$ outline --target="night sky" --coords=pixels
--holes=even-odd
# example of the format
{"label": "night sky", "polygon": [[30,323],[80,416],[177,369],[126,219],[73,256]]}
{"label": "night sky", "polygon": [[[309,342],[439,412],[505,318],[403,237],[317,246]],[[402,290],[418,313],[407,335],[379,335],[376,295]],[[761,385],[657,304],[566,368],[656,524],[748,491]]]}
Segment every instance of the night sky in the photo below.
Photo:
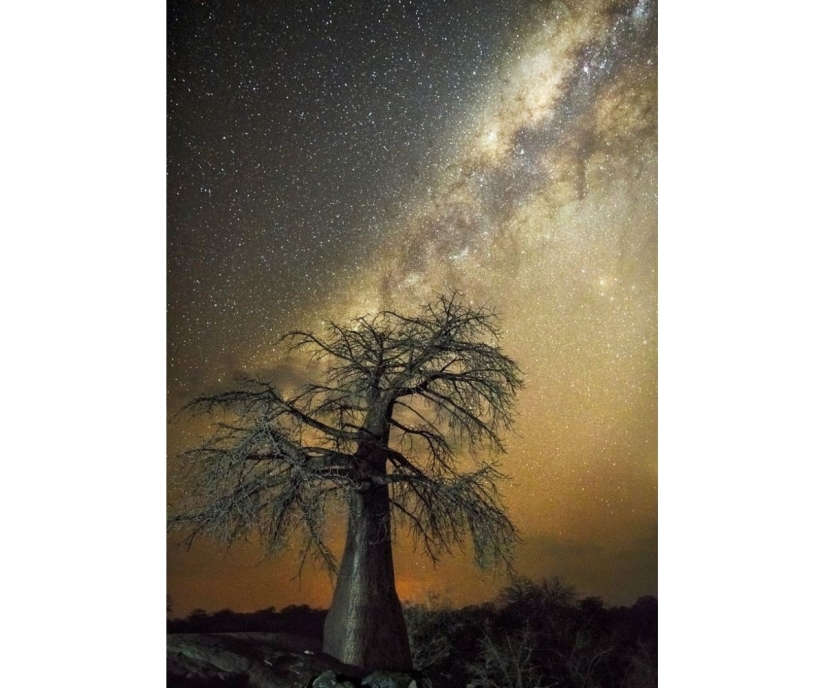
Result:
{"label": "night sky", "polygon": [[[190,397],[226,388],[240,373],[285,378],[275,345],[279,334],[390,307],[408,311],[451,288],[498,311],[505,332],[502,345],[524,370],[526,385],[517,402],[518,419],[503,463],[512,480],[502,487],[512,518],[523,533],[515,568],[529,578],[558,575],[584,595],[598,595],[611,604],[630,604],[640,595],[657,594],[657,6],[652,0],[559,2],[501,0],[364,2],[227,3],[170,0],[168,4],[168,396],[170,416]],[[263,562],[254,542],[225,553],[206,542],[187,552],[170,540],[167,584],[176,616],[198,608],[249,610],[303,603],[326,608],[333,588],[324,572],[306,569],[300,584],[289,559]],[[432,565],[402,542],[396,547],[396,579],[401,599],[424,600],[432,589],[457,605],[489,599],[504,582],[472,568],[469,556]],[[204,426],[175,419],[168,427],[170,455],[192,442]]]}

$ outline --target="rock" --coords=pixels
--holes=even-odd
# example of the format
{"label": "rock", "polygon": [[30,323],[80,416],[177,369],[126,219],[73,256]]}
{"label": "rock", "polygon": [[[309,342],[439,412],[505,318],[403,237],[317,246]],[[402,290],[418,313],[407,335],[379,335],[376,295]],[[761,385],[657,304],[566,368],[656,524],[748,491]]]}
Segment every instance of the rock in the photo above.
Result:
{"label": "rock", "polygon": [[397,672],[375,671],[361,681],[361,686],[369,686],[372,688],[417,688],[417,682],[415,678],[408,674]]}
{"label": "rock", "polygon": [[312,688],[339,688],[340,685],[334,672],[330,670],[323,673],[312,681]]}
{"label": "rock", "polygon": [[[167,688],[209,688],[213,686],[224,688],[306,688],[313,685],[313,678],[331,674],[336,683],[329,683],[329,688],[353,688],[353,684],[336,680],[336,675],[353,677],[356,682],[368,672],[345,664],[320,652],[319,642],[286,634],[270,633],[216,633],[212,634],[167,634]],[[310,654],[304,653],[309,648]]]}
{"label": "rock", "polygon": [[312,683],[312,688],[355,688],[352,682],[342,678],[340,681],[338,676],[332,671],[328,670],[316,678]]}

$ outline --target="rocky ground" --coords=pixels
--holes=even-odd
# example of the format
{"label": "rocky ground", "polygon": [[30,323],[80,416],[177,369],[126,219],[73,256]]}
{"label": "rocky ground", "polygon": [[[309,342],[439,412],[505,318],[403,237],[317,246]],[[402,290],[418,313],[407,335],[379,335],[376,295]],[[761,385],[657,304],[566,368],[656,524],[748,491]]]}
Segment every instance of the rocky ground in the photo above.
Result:
{"label": "rocky ground", "polygon": [[321,652],[319,641],[281,633],[211,633],[207,634],[167,634],[167,688],[327,688],[371,686],[375,688],[411,688],[417,685],[411,676],[392,676],[379,672],[369,675],[363,669],[342,663]]}

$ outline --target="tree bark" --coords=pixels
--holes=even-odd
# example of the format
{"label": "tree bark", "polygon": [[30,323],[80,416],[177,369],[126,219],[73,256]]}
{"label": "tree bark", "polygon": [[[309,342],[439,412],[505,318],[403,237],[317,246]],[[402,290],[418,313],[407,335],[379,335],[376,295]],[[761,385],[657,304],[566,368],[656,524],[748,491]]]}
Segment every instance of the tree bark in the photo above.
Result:
{"label": "tree bark", "polygon": [[372,484],[365,492],[352,492],[349,499],[349,512],[346,542],[331,607],[325,621],[323,651],[343,662],[372,670],[378,669],[408,671],[413,669],[406,627],[395,585],[390,526],[390,508],[388,486]]}

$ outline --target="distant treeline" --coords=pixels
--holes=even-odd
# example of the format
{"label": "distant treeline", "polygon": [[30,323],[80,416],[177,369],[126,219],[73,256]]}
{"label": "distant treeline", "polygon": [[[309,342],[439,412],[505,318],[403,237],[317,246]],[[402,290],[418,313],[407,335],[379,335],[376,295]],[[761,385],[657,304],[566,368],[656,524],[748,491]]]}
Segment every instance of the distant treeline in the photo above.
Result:
{"label": "distant treeline", "polygon": [[326,610],[313,609],[306,605],[292,605],[278,611],[273,607],[263,610],[247,613],[236,612],[226,609],[211,614],[201,609],[196,609],[183,619],[167,619],[167,633],[263,632],[288,633],[321,640]]}
{"label": "distant treeline", "polygon": [[[473,685],[479,688],[502,686],[537,687],[551,685],[561,687],[652,688],[657,685],[658,637],[658,605],[656,597],[642,596],[631,606],[608,607],[599,597],[578,598],[573,588],[556,578],[535,581],[519,577],[501,591],[495,601],[456,609],[434,595],[427,604],[404,604],[404,610],[416,669],[451,685]],[[184,619],[167,619],[168,633],[275,632],[299,635],[321,641],[326,611],[302,605],[244,613],[225,610],[210,614],[197,609]]]}

